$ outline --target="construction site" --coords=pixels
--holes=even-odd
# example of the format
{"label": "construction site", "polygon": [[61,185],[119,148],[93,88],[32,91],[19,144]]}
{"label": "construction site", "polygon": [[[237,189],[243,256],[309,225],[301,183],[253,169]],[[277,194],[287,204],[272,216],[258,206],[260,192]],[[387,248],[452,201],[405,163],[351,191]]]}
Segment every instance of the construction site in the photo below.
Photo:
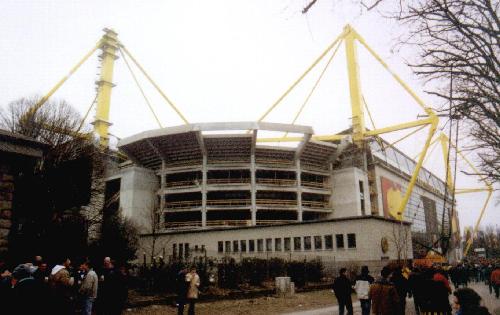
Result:
{"label": "construction site", "polygon": [[[118,39],[117,33],[108,29],[92,50],[36,105],[34,110],[42,106],[95,51],[100,50],[101,71],[95,100],[85,115],[84,121],[95,104],[96,114],[93,126],[101,147],[112,152],[117,157],[111,161],[105,177],[105,207],[120,209],[122,215],[133,220],[140,229],[139,259],[159,255],[173,259],[188,259],[198,255],[217,257],[292,257],[296,259],[318,257],[327,262],[354,261],[378,267],[390,260],[422,259],[439,256],[439,261],[457,262],[466,255],[470,245],[462,246],[455,194],[482,191],[490,192],[475,227],[477,229],[492,192],[491,185],[484,180],[485,188],[455,189],[448,158],[445,179],[440,178],[423,166],[430,148],[440,144],[445,157],[451,148],[460,153],[444,134],[437,134],[438,115],[417,96],[382,60],[353,28],[347,25],[337,38],[262,116],[254,121],[190,123]],[[351,128],[327,136],[315,134],[313,127],[295,124],[306,103],[300,109],[292,123],[267,122],[266,118],[318,63],[331,53],[331,58],[342,45],[345,49],[352,117]],[[131,63],[142,73],[185,123],[181,125],[150,130],[119,140],[116,148],[109,149],[109,120],[114,61],[122,57],[137,83],[137,78],[130,67]],[[388,70],[394,79],[421,107],[423,118],[380,128],[367,128],[364,116],[372,117],[364,101],[359,81],[357,51],[362,46]],[[396,144],[424,128],[428,129],[425,142],[418,156],[412,158],[397,148]],[[407,134],[392,143],[383,139],[381,135],[407,129]],[[143,90],[138,83],[139,89],[159,123]]]}

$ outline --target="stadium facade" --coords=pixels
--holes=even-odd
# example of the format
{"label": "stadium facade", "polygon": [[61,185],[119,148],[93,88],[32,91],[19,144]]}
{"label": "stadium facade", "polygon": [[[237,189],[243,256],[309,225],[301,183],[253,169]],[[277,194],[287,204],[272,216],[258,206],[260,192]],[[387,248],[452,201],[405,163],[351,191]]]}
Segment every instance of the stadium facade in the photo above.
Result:
{"label": "stadium facade", "polygon": [[[416,164],[414,160],[377,137],[367,142],[363,149],[355,145],[348,137],[341,141],[312,141],[313,129],[307,126],[254,122],[228,122],[191,124],[148,131],[120,140],[118,147],[130,160],[111,170],[106,183],[106,205],[113,204],[141,228],[139,257],[150,257],[153,243],[155,247],[154,254],[174,258],[188,258],[196,255],[246,257],[287,257],[294,259],[316,257],[335,262],[354,261],[376,265],[392,259],[422,257],[429,247],[440,247],[439,236],[458,231],[458,219],[449,215],[451,201],[444,182],[426,169],[421,170],[401,221],[396,211]],[[264,145],[258,140],[265,135],[278,133],[298,135],[302,140],[293,146]],[[459,234],[452,236],[450,260],[459,259]]]}

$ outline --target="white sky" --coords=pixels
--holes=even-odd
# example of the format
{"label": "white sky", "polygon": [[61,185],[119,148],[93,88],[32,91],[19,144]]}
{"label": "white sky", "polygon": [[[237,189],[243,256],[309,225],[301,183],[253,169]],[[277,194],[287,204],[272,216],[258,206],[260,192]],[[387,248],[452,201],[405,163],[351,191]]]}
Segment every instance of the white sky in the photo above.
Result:
{"label": "white sky", "polygon": [[[1,0],[0,5],[0,109],[19,97],[36,94],[44,95],[95,44],[102,34],[101,29],[107,27],[115,29],[123,43],[181,110],[190,122],[256,120],[339,34],[346,23],[350,23],[399,75],[430,105],[440,105],[423,92],[424,88],[404,63],[403,56],[393,51],[396,36],[401,30],[394,22],[383,18],[376,11],[363,13],[356,1],[319,0],[306,16],[299,13],[309,0],[277,0],[143,1],[62,0],[58,1],[26,0]],[[415,103],[379,64],[360,46],[359,59],[363,93],[378,127],[416,119],[416,114],[424,114]],[[349,127],[350,112],[344,51],[341,47],[297,124],[313,125],[316,134],[330,134]],[[110,118],[113,123],[111,133],[123,138],[145,130],[158,127],[122,60],[118,59],[116,65]],[[53,97],[68,100],[83,116],[94,97],[98,68],[97,56],[93,56]],[[286,123],[291,121],[323,67],[324,61],[304,81],[266,120]],[[475,222],[486,193],[460,195],[458,200],[462,228]],[[140,81],[165,127],[183,123],[142,77]],[[425,131],[420,133],[399,145],[409,156],[414,157],[425,141]],[[500,211],[493,198],[483,220],[483,224],[500,224]],[[429,158],[426,167],[444,176],[441,152],[437,149]],[[456,187],[478,187],[475,179],[460,175]],[[393,141],[404,132],[384,137]]]}

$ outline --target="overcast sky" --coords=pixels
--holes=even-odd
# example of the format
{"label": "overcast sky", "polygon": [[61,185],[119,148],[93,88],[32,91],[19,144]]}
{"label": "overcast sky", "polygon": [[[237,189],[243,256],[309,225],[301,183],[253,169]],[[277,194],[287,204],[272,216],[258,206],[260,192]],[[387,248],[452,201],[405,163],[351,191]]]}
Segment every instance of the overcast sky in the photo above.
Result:
{"label": "overcast sky", "polygon": [[[100,38],[104,26],[118,31],[120,41],[124,44],[191,122],[256,120],[323,51],[349,22],[398,74],[431,106],[439,106],[440,102],[425,95],[423,84],[415,78],[404,62],[412,53],[394,50],[395,38],[403,31],[394,22],[384,18],[376,11],[364,12],[356,1],[319,0],[306,16],[300,13],[309,0],[187,1],[121,1],[83,0],[79,1],[1,0],[0,5],[0,105],[2,109],[11,101],[24,96],[46,93]],[[363,94],[372,113],[377,127],[414,120],[423,112],[411,98],[365,50],[359,47],[359,61]],[[341,46],[297,124],[312,125],[317,134],[332,134],[350,126],[350,111],[344,50]],[[116,62],[110,119],[113,123],[110,132],[121,138],[158,127],[121,58]],[[96,54],[55,94],[55,98],[68,100],[83,116],[95,95],[95,81],[99,72]],[[285,123],[290,122],[325,65],[325,59],[266,120]],[[486,193],[459,195],[458,204],[462,228],[475,222]],[[164,127],[183,123],[147,82],[140,76],[140,80]],[[410,157],[415,156],[424,143],[426,132],[422,132],[399,145]],[[426,167],[444,177],[441,153],[437,148],[429,158]],[[482,223],[495,225],[500,223],[499,207],[492,200]],[[477,180],[459,174],[457,187],[479,187]],[[397,139],[404,132],[385,136],[389,140]]]}

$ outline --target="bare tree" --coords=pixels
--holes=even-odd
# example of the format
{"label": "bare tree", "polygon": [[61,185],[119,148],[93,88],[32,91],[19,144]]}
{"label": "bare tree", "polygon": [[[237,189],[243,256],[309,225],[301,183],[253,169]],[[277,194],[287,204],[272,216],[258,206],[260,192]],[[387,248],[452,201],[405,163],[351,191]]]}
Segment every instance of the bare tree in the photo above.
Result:
{"label": "bare tree", "polygon": [[477,153],[482,172],[492,181],[500,181],[500,51],[500,21],[498,17],[499,0],[421,0],[409,2],[394,16],[407,26],[408,34],[401,39],[404,46],[418,52],[418,56],[410,64],[416,74],[424,78],[432,88],[427,92],[443,99],[446,103],[439,109],[465,121],[470,139],[467,148]]}
{"label": "bare tree", "polygon": [[411,243],[411,235],[409,231],[409,227],[403,224],[392,224],[392,234],[389,239],[394,246],[396,251],[398,262],[402,261],[406,263],[408,259],[408,253],[409,247]]}

